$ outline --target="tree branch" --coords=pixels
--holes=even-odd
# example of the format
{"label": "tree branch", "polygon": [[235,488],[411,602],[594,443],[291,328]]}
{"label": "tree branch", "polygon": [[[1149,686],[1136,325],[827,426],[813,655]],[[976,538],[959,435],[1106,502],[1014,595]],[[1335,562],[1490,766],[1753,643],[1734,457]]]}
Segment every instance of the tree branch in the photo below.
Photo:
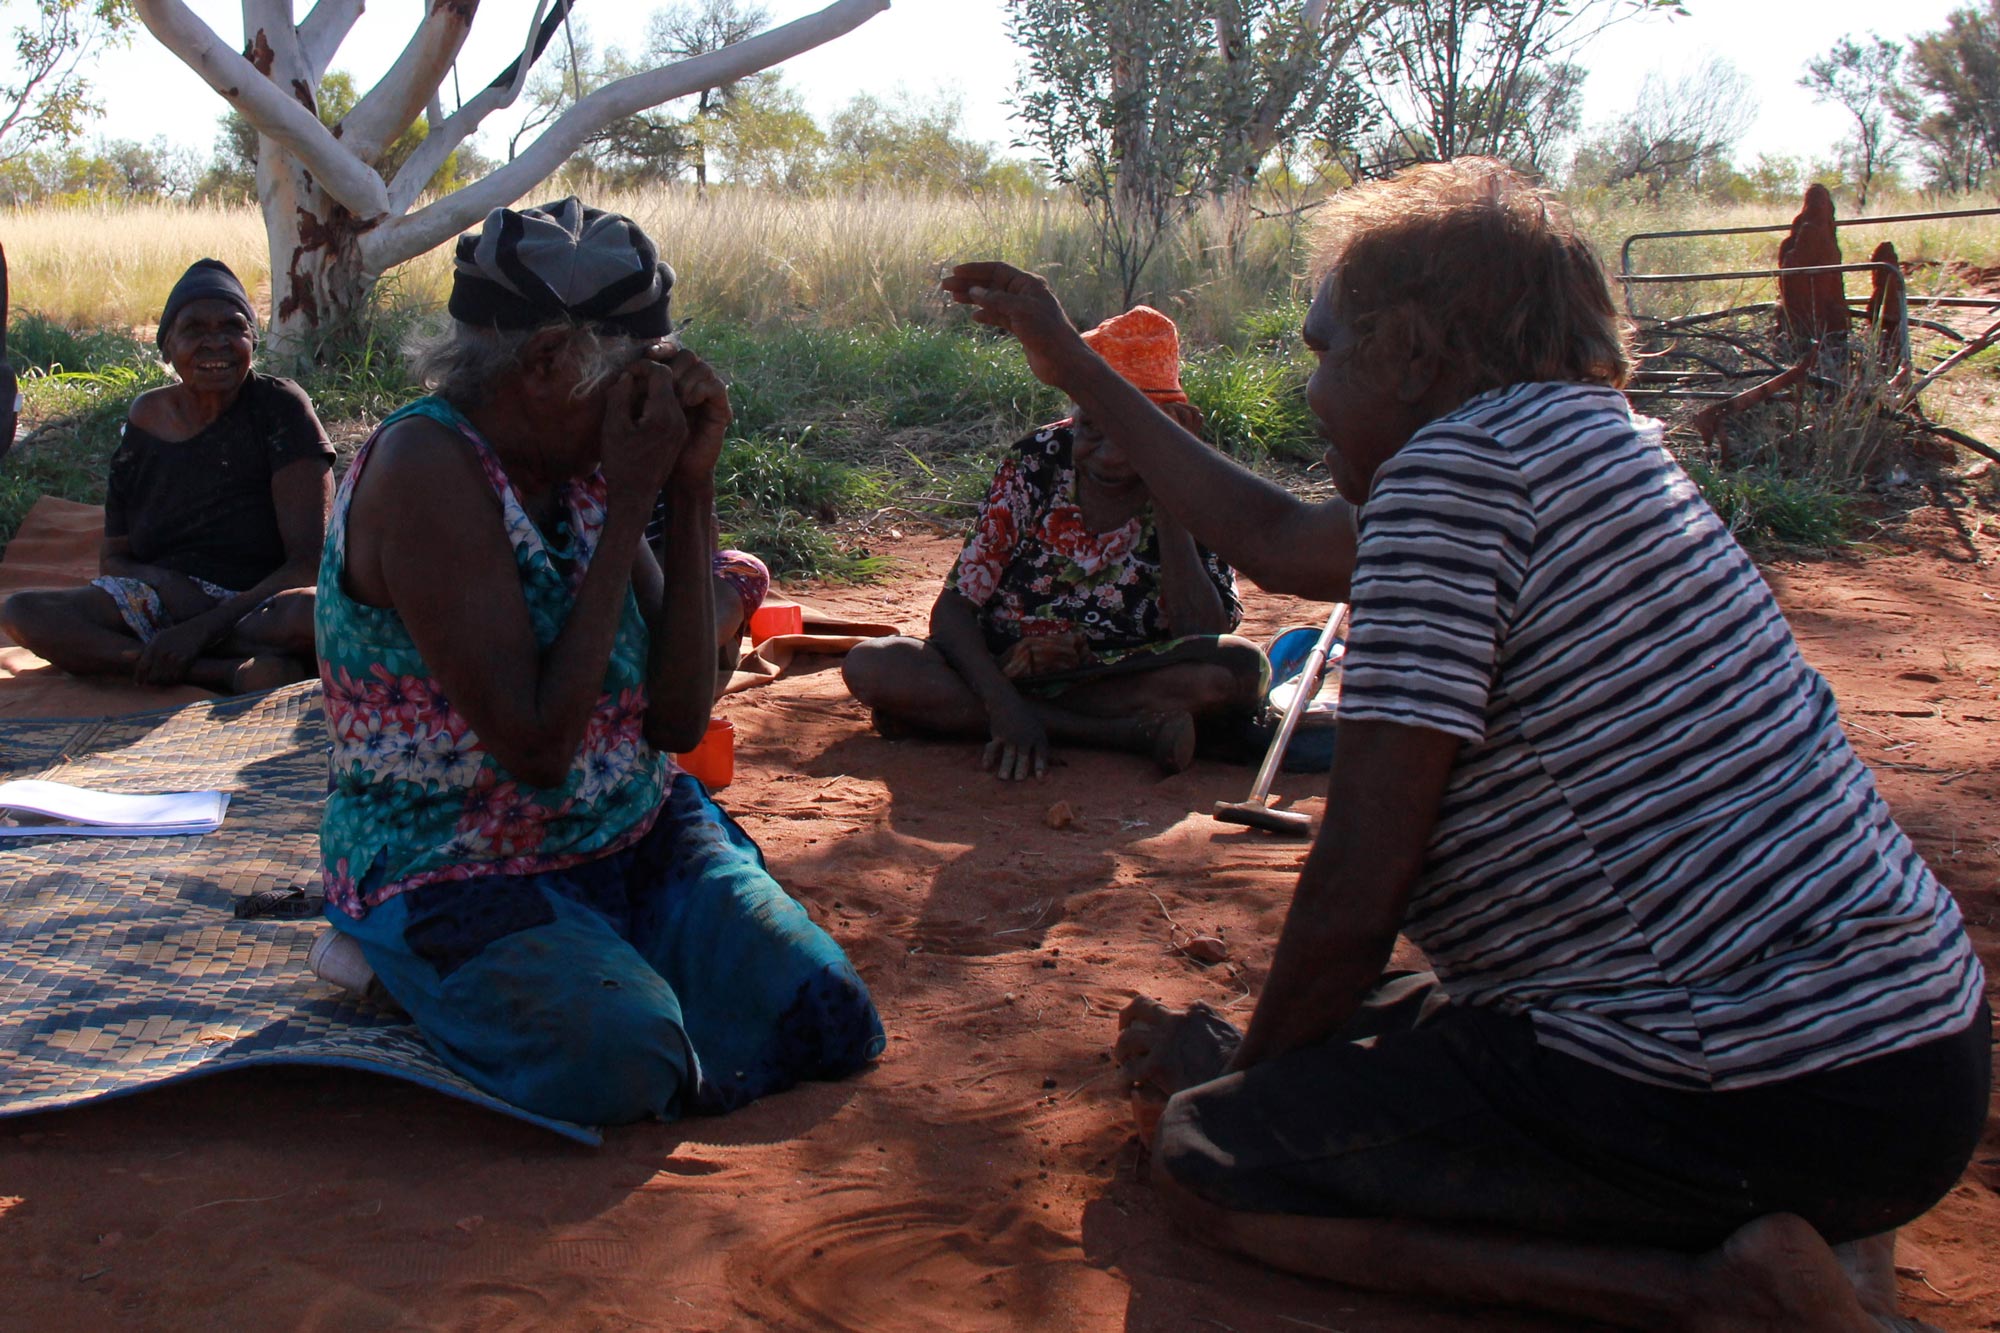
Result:
{"label": "tree branch", "polygon": [[[430,250],[494,209],[510,204],[556,171],[590,135],[612,122],[672,100],[736,81],[837,38],[889,7],[889,0],[837,0],[818,12],[708,54],[617,80],[580,100],[517,159],[482,179],[420,210],[392,220],[364,235],[360,240],[363,268],[371,275]],[[145,4],[160,4],[165,0],[141,0]]]}
{"label": "tree branch", "polygon": [[545,47],[561,16],[569,11],[575,0],[555,0],[556,8],[545,20],[543,12],[550,0],[537,0],[521,55],[501,75],[448,117],[434,116],[429,131],[389,183],[390,212],[397,216],[404,215],[454,150],[475,131],[489,114],[512,104],[525,85],[530,69]]}
{"label": "tree branch", "polygon": [[365,0],[318,0],[314,7],[296,27],[303,54],[315,77],[323,77],[334,56],[365,8]]}
{"label": "tree branch", "polygon": [[388,210],[388,191],[378,175],[344,148],[309,109],[277,87],[238,52],[227,45],[180,0],[134,0],[141,19],[155,38],[241,113],[259,131],[293,151],[330,197],[362,219],[379,218]]}
{"label": "tree branch", "polygon": [[491,81],[488,88],[497,89],[512,85],[516,90],[525,83],[527,70],[539,59],[558,31],[562,31],[566,20],[577,0],[556,0],[555,8],[543,18],[542,11],[548,0],[537,0],[536,13],[530,24],[530,38],[523,55],[519,57]]}
{"label": "tree branch", "polygon": [[377,160],[385,148],[414,123],[449,70],[462,47],[478,7],[478,0],[430,0],[428,13],[393,66],[341,121],[342,145],[366,163]]}

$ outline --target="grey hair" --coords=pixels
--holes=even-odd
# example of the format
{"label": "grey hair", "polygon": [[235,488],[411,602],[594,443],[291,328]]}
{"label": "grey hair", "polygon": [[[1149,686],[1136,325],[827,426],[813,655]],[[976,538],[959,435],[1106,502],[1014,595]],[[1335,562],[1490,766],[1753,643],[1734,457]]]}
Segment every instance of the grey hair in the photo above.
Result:
{"label": "grey hair", "polygon": [[576,369],[577,379],[571,391],[573,397],[584,398],[606,385],[634,361],[653,340],[601,332],[590,325],[554,323],[538,329],[506,330],[483,328],[448,319],[441,324],[412,334],[402,348],[416,378],[430,391],[465,409],[486,405],[504,377],[520,369],[527,343],[548,328],[567,328],[568,335],[560,356]]}

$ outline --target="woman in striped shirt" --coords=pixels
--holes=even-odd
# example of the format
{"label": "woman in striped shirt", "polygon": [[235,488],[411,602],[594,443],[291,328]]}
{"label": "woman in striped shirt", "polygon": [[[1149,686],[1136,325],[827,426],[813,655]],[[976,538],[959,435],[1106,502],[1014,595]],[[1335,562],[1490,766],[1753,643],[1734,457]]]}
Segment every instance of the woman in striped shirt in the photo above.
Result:
{"label": "woman in striped shirt", "polygon": [[[1203,543],[1269,589],[1353,603],[1328,808],[1247,1031],[1140,999],[1122,1016],[1119,1050],[1166,1200],[1200,1235],[1282,1267],[1361,1286],[1544,1309],[1639,1328],[1842,1330],[1896,1326],[1893,1235],[1955,1183],[1980,1135],[1991,1077],[1985,982],[1955,905],[1894,823],[1757,572],[1622,394],[1628,354],[1602,267],[1551,198],[1495,162],[1464,161],[1415,169],[1335,198],[1304,338],[1319,363],[1307,390],[1342,498],[1310,506],[1199,446],[1117,379],[1080,342],[1043,281],[998,264],[961,266],[944,285],[982,321],[1014,332],[1036,373],[1121,432],[1153,495]],[[1425,950],[1432,973],[1384,973],[1399,931]]]}

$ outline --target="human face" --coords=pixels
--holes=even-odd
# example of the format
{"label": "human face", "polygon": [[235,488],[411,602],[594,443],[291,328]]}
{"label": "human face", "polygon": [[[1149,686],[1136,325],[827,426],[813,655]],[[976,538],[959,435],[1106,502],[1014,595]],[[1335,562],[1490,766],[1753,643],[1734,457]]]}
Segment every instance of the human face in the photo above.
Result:
{"label": "human face", "polygon": [[[532,344],[523,359],[521,410],[539,440],[539,462],[551,475],[582,476],[600,465],[608,414],[615,388],[633,363],[645,358],[664,362],[678,345],[670,340],[617,339],[600,343],[592,354],[581,353],[567,330],[557,329]],[[640,405],[634,402],[635,419]]]}
{"label": "human face", "polygon": [[1393,367],[1378,371],[1357,361],[1358,343],[1353,329],[1335,313],[1332,295],[1336,275],[1329,275],[1314,298],[1302,329],[1302,338],[1318,362],[1307,384],[1307,403],[1318,423],[1319,434],[1328,444],[1323,459],[1342,496],[1355,505],[1366,501],[1376,470],[1410,438],[1423,419],[1404,398]]}
{"label": "human face", "polygon": [[1109,490],[1122,491],[1139,483],[1138,475],[1120,447],[1101,431],[1081,407],[1072,403],[1072,461],[1077,470],[1086,475],[1095,483]]}
{"label": "human face", "polygon": [[216,298],[206,298],[190,303],[178,313],[165,341],[163,351],[181,382],[195,392],[205,394],[234,394],[248,378],[254,347],[254,330],[242,311],[229,302]]}

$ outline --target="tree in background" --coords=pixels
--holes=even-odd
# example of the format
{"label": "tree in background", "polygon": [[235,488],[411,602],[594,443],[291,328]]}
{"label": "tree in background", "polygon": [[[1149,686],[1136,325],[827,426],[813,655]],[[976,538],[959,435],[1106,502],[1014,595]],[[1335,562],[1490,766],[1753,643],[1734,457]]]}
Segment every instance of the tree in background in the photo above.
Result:
{"label": "tree in background", "polygon": [[1898,96],[1903,53],[1900,45],[1872,35],[1864,42],[1843,36],[1829,51],[1808,61],[1799,85],[1812,92],[1816,101],[1837,103],[1855,119],[1854,136],[1845,146],[1857,184],[1856,208],[1864,210],[1876,175],[1894,166],[1899,153],[1894,111]]}
{"label": "tree in background", "polygon": [[1679,0],[1410,0],[1391,9],[1368,33],[1363,68],[1382,113],[1383,128],[1368,159],[1356,164],[1363,173],[1383,173],[1413,162],[1476,155],[1500,157],[1533,172],[1545,172],[1553,163],[1555,151],[1577,129],[1583,70],[1572,58],[1583,45],[1616,21],[1657,13],[1685,14]]}
{"label": "tree in background", "polygon": [[1245,198],[1256,174],[1278,145],[1310,132],[1341,138],[1348,127],[1328,127],[1328,113],[1355,105],[1336,96],[1343,66],[1364,29],[1389,7],[1387,0],[1009,0],[1009,33],[1027,56],[1013,107],[1024,134],[1019,145],[1035,151],[1053,180],[1076,190],[1096,225],[1101,259],[1116,273],[1129,305],[1153,256],[1179,223],[1204,199]]}
{"label": "tree in background", "polygon": [[50,204],[101,204],[108,201],[183,200],[194,197],[205,170],[199,154],[160,137],[147,144],[129,140],[100,141],[89,147],[41,147],[0,161],[0,202],[16,207]]}
{"label": "tree in background", "polygon": [[[699,0],[654,12],[649,22],[649,38],[641,59],[650,64],[663,64],[707,55],[742,41],[768,26],[770,13],[761,6],[738,0]],[[741,82],[733,81],[699,89],[692,112],[683,124],[688,139],[697,190],[704,190],[708,182],[708,130],[715,120],[735,106]]]}
{"label": "tree in background", "polygon": [[[587,136],[563,166],[567,175],[583,169],[601,185],[613,188],[636,188],[682,178],[695,159],[696,143],[687,123],[661,106],[607,123]],[[583,21],[570,20],[563,24],[561,56],[548,60],[529,81],[525,93],[527,111],[506,142],[507,159],[511,161],[572,107],[595,92],[646,68],[643,57],[633,57],[616,47],[600,51]]]}
{"label": "tree in background", "polygon": [[131,18],[130,0],[6,0],[0,11],[12,16],[26,9],[32,18],[13,28],[14,58],[10,77],[0,84],[0,162],[8,162],[41,147],[67,147],[81,135],[85,122],[98,112],[85,71],[91,58],[107,44],[122,41]]}
{"label": "tree in background", "polygon": [[726,113],[705,128],[704,140],[711,158],[719,165],[722,178],[734,184],[767,189],[802,190],[815,186],[821,179],[822,159],[827,143],[825,132],[804,106],[799,94],[775,74],[762,74],[742,82]]}
{"label": "tree in background", "polygon": [[1956,193],[1979,189],[1986,183],[2000,157],[2000,0],[1988,0],[1984,8],[1972,7],[1950,14],[1945,30],[1912,39],[1906,63],[1907,86],[1891,95],[1897,123],[1915,144],[1922,167],[1932,186]]}
{"label": "tree in background", "polygon": [[906,94],[889,101],[866,93],[856,96],[831,117],[826,128],[824,178],[828,185],[867,189],[883,187],[944,193],[1023,192],[1035,188],[1033,176],[1018,163],[997,161],[992,146],[966,137],[961,130],[962,104],[953,98],[915,99]]}
{"label": "tree in background", "polygon": [[1609,130],[1578,149],[1571,176],[1579,184],[1613,186],[1636,182],[1652,200],[1662,198],[1670,188],[1701,188],[1712,183],[1717,172],[1727,170],[1730,150],[1755,119],[1757,106],[1748,81],[1729,61],[1716,57],[1681,78],[1670,79],[1659,73],[1648,74],[1642,81],[1634,107]]}
{"label": "tree in background", "polygon": [[[189,191],[197,198],[231,201],[255,200],[257,186],[258,132],[244,116],[234,110],[223,115],[212,160]],[[316,114],[328,128],[338,127],[357,105],[360,94],[352,76],[344,71],[331,71],[322,79]],[[448,192],[491,170],[494,165],[469,144],[454,149],[427,184],[429,192]],[[383,152],[378,169],[393,174],[406,163],[426,137],[428,127],[420,121],[405,129]]]}
{"label": "tree in background", "polygon": [[[431,0],[399,57],[332,130],[316,114],[326,72],[364,7],[364,0],[318,0],[303,17],[295,17],[295,0],[243,0],[244,41],[227,44],[181,0],[131,0],[146,28],[254,126],[258,133],[258,196],[269,240],[275,306],[270,323],[273,353],[280,363],[314,357],[328,333],[352,321],[384,271],[445,242],[495,208],[514,203],[563,166],[571,154],[604,126],[706,88],[723,86],[840,36],[887,7],[887,0],[836,0],[811,15],[700,57],[637,71],[596,89],[570,105],[510,162],[419,207],[420,197],[439,169],[491,113],[513,102],[576,0],[543,3],[515,61],[448,115],[441,95],[478,11],[475,0]],[[397,169],[384,169],[387,150],[422,116],[427,134]]]}

